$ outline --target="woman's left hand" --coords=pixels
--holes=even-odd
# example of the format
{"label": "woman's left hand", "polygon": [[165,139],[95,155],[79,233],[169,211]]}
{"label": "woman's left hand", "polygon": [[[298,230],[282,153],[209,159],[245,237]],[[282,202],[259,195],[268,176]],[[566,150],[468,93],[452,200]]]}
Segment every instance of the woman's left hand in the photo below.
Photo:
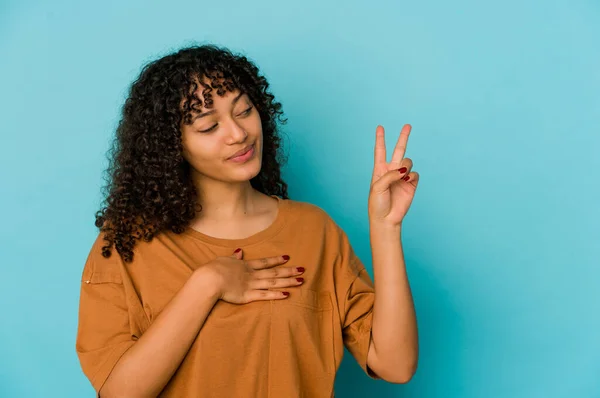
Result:
{"label": "woman's left hand", "polygon": [[383,126],[377,126],[376,133],[374,163],[374,167],[368,203],[369,223],[382,224],[393,226],[400,226],[413,200],[419,179],[419,173],[412,171],[413,162],[408,158],[404,158],[409,135],[412,127],[406,123],[402,129],[394,150],[391,161],[387,163]]}

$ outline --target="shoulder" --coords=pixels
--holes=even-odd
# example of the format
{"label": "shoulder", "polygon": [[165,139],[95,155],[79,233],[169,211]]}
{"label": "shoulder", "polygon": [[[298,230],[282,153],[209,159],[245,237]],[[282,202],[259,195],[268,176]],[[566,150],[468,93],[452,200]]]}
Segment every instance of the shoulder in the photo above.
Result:
{"label": "shoulder", "polygon": [[99,232],[94,239],[84,264],[82,275],[82,281],[88,283],[96,281],[110,281],[119,282],[121,279],[121,271],[122,259],[113,244],[110,248],[111,255],[107,258],[102,254],[109,245],[105,238],[104,232]]}

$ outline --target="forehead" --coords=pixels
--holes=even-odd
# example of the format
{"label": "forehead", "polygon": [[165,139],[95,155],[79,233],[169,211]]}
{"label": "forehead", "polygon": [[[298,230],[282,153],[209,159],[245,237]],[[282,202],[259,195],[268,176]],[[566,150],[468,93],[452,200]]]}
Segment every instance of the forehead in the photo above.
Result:
{"label": "forehead", "polygon": [[240,89],[235,86],[232,81],[222,78],[216,77],[214,78],[204,77],[201,81],[197,78],[192,79],[195,85],[191,85],[188,90],[187,94],[181,101],[180,107],[183,112],[182,124],[191,124],[199,114],[216,112],[218,107],[226,107],[238,97],[242,97]]}
{"label": "forehead", "polygon": [[[196,84],[190,87],[189,92],[189,96],[187,100],[191,100],[192,104],[192,112],[213,108],[213,103],[220,102],[228,103],[240,94],[240,90],[234,85],[232,81],[222,78],[211,79],[205,76],[200,81],[197,77],[192,81]],[[186,100],[187,99],[182,99],[182,105]]]}

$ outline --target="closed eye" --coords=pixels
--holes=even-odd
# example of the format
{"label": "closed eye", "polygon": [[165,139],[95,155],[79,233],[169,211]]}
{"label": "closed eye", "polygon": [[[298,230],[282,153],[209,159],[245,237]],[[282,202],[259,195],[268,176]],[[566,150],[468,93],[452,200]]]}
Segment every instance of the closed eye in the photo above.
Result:
{"label": "closed eye", "polygon": [[[253,106],[250,106],[249,108],[242,112],[239,116],[246,116],[250,114],[253,108]],[[205,133],[207,133],[213,131],[218,125],[217,123],[209,128],[204,130],[200,130],[200,132]]]}
{"label": "closed eye", "polygon": [[217,124],[216,124],[211,127],[205,130],[200,130],[200,132],[205,133],[212,131],[219,125]]}

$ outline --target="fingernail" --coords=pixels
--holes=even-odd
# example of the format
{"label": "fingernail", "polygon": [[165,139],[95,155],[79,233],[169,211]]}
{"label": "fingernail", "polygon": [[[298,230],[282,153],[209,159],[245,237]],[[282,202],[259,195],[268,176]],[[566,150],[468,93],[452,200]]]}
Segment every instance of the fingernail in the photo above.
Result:
{"label": "fingernail", "polygon": [[290,255],[284,255],[282,256],[285,261],[288,261],[290,257],[288,256]]}
{"label": "fingernail", "polygon": [[404,177],[403,180],[408,181],[410,179],[409,175],[408,175]]}
{"label": "fingernail", "polygon": [[283,291],[285,292],[282,292],[283,295],[287,297],[288,295],[289,297],[289,292]]}
{"label": "fingernail", "polygon": [[300,272],[304,272],[305,270],[305,268],[303,267],[297,267],[297,271]]}
{"label": "fingernail", "polygon": [[241,251],[241,248],[239,248],[235,250],[234,253],[237,253]]}
{"label": "fingernail", "polygon": [[407,170],[407,168],[405,167],[403,167],[398,170],[400,173],[405,173]]}
{"label": "fingernail", "polygon": [[300,277],[295,279],[299,282],[303,282],[304,280],[305,279]]}

